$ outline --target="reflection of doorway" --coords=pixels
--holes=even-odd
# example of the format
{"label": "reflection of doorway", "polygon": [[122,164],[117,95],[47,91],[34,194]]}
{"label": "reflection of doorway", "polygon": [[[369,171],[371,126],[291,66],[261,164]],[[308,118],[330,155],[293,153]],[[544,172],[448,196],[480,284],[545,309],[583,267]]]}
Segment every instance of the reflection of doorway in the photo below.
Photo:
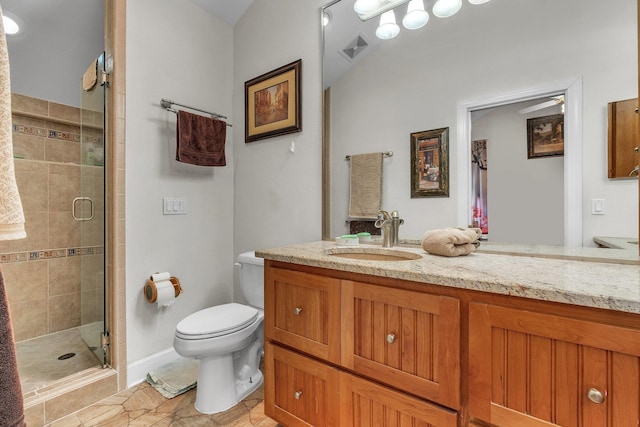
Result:
{"label": "reflection of doorway", "polygon": [[[477,151],[472,149],[472,191],[476,197],[472,206],[472,223],[476,222],[491,242],[515,242],[527,244],[563,245],[564,232],[563,227],[564,201],[564,160],[562,156],[528,157],[529,124],[533,118],[544,117],[561,111],[560,106],[521,114],[522,109],[540,101],[530,100],[471,112],[471,138],[473,142],[487,141],[483,164],[492,167],[477,171],[473,160],[479,160]],[[477,196],[478,185],[483,192]]]}
{"label": "reflection of doorway", "polygon": [[[559,93],[565,95],[565,154],[563,158],[563,207],[562,211],[563,231],[563,245],[568,246],[582,246],[582,208],[581,204],[582,182],[582,146],[581,123],[582,88],[581,78],[575,78],[529,88],[520,91],[495,95],[487,97],[462,102],[458,104],[458,132],[463,142],[458,152],[458,164],[462,165],[459,170],[458,193],[458,222],[462,224],[470,224],[471,206],[471,166],[471,112],[525,101],[529,101]],[[522,228],[526,229],[529,224],[521,224]]]}

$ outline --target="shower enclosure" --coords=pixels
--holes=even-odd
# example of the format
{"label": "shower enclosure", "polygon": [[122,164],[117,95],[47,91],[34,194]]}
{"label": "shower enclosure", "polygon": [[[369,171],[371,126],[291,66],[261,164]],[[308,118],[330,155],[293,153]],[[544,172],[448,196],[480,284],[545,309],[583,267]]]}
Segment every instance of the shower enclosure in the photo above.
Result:
{"label": "shower enclosure", "polygon": [[18,94],[12,94],[13,139],[16,175],[26,220],[27,238],[23,240],[0,242],[0,261],[5,280],[16,341],[16,350],[24,397],[57,385],[85,369],[107,366],[108,335],[105,316],[105,189],[105,103],[108,87],[104,70],[104,53],[90,65],[82,80],[82,98],[80,108]]}

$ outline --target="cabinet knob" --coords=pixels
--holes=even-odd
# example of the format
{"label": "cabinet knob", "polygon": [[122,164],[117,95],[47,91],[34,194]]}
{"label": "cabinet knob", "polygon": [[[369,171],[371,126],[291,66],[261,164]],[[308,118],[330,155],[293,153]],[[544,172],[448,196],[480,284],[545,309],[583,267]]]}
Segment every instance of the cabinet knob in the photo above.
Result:
{"label": "cabinet knob", "polygon": [[298,400],[302,397],[302,391],[297,391],[294,393],[294,397],[297,401]]}
{"label": "cabinet knob", "polygon": [[590,401],[597,404],[600,404],[604,402],[605,398],[602,392],[595,388],[590,388],[587,393],[587,396]]}
{"label": "cabinet knob", "polygon": [[296,307],[294,310],[294,314],[296,315],[300,315],[303,309],[301,308],[303,307]]}
{"label": "cabinet knob", "polygon": [[639,148],[637,145],[635,148],[634,146],[634,152],[637,153],[638,153],[640,149]]}
{"label": "cabinet knob", "polygon": [[386,341],[390,344],[394,343],[394,342],[396,338],[395,334],[388,334],[386,337]]}

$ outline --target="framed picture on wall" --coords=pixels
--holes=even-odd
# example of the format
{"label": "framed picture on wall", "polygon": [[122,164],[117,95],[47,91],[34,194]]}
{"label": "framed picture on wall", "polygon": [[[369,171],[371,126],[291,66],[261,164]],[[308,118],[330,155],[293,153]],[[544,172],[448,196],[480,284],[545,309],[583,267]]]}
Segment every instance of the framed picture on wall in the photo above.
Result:
{"label": "framed picture on wall", "polygon": [[245,82],[245,143],[251,142],[266,138],[302,131],[301,122],[301,63],[301,59]]}
{"label": "framed picture on wall", "polygon": [[412,133],[410,135],[411,169],[411,198],[434,197],[449,197],[449,172],[448,139],[449,127]]}
{"label": "framed picture on wall", "polygon": [[527,149],[529,159],[554,156],[564,156],[564,114],[556,114],[537,118],[527,119]]}

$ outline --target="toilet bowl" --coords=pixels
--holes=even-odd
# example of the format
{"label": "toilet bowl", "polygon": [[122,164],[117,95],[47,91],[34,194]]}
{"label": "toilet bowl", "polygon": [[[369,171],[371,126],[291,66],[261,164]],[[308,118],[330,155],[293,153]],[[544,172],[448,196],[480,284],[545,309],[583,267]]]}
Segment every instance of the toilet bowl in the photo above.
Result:
{"label": "toilet bowl", "polygon": [[252,305],[229,303],[211,307],[201,310],[188,316],[177,324],[174,339],[174,347],[177,353],[184,357],[196,358],[200,361],[197,384],[195,408],[202,413],[211,414],[227,410],[239,402],[262,384],[263,376],[259,368],[264,346],[263,319],[263,259],[255,257],[253,251],[239,255],[238,262],[241,268],[240,277],[241,287],[247,299]]}

